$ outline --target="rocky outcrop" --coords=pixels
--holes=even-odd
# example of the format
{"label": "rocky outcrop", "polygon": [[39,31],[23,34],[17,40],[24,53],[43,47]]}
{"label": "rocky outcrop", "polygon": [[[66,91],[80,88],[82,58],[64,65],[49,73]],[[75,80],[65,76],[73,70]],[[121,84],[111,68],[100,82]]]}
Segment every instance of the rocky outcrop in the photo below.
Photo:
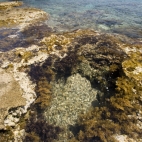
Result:
{"label": "rocky outcrop", "polygon": [[[80,91],[75,92],[71,89],[74,85],[80,87],[78,86],[82,84],[77,79],[73,81],[75,83],[71,83],[73,79],[75,79],[78,74],[87,79],[91,84],[93,88],[97,89],[97,93],[96,97],[92,103],[92,108],[86,113],[81,114],[78,119],[76,125],[70,127],[71,132],[78,131],[71,140],[72,141],[88,141],[95,140],[99,142],[116,141],[141,141],[141,121],[142,117],[141,110],[141,50],[141,45],[131,45],[125,44],[121,42],[116,38],[111,37],[113,36],[96,33],[92,31],[87,31],[80,30],[70,33],[66,33],[62,35],[53,35],[49,37],[42,40],[42,44],[46,45],[49,53],[55,55],[50,57],[42,66],[35,66],[31,71],[31,76],[37,80],[44,76],[51,83],[54,78],[56,77],[57,85],[55,81],[52,85],[54,91],[53,96],[56,96],[51,103],[54,102],[49,109],[45,112],[48,121],[56,124],[61,119],[65,120],[63,114],[66,114],[66,121],[63,121],[63,125],[71,124],[71,121],[65,111],[71,112],[69,107],[65,106],[65,110],[60,108],[60,105],[65,104],[66,101],[69,100],[70,92],[72,92],[72,97]],[[69,90],[72,91],[67,92],[66,87],[68,84],[68,80],[70,80]],[[75,107],[76,103],[79,105],[77,101],[77,95],[76,100],[71,107]],[[72,134],[66,130],[68,137],[72,137]],[[58,60],[57,48],[61,56]],[[67,137],[61,136],[61,140],[65,140]],[[88,100],[91,96],[91,92],[89,92],[90,96],[89,95]],[[80,99],[81,103],[81,93],[79,93]],[[59,100],[62,98],[66,98],[66,100]],[[37,72],[33,73],[34,69]],[[84,97],[84,104],[86,100]],[[78,84],[75,84],[77,80]],[[67,104],[71,103],[71,100]],[[57,113],[58,109],[60,113]],[[50,67],[50,73],[49,70],[49,65]],[[81,108],[83,109],[83,104]],[[76,114],[73,112],[74,116]],[[129,124],[129,127],[126,126]],[[58,103],[60,104],[58,107]],[[74,78],[71,80],[69,79]]]}
{"label": "rocky outcrop", "polygon": [[20,6],[21,4],[21,2],[9,2],[11,3],[7,2],[8,3],[4,2],[6,3],[2,3],[1,2],[0,7],[9,7],[11,8],[9,9],[4,8],[6,9],[1,11],[0,12],[0,27],[9,27],[18,26],[18,28],[22,29],[35,23],[46,20],[48,18],[47,13],[41,10],[34,8],[12,8],[15,6]]}
{"label": "rocky outcrop", "polygon": [[[104,141],[124,139],[125,134],[127,139],[132,138],[135,136],[132,131],[135,130],[138,135],[140,135],[141,121],[136,120],[141,118],[141,111],[138,112],[138,116],[133,112],[137,109],[141,110],[140,105],[135,106],[135,101],[139,105],[141,99],[140,85],[134,87],[134,78],[139,85],[141,84],[140,78],[135,76],[141,76],[141,62],[135,58],[135,54],[131,55],[128,49],[132,47],[131,44],[127,47],[113,36],[96,32],[92,30],[78,30],[73,32],[60,34],[51,34],[51,36],[45,37],[39,42],[39,45],[33,45],[25,49],[23,48],[18,48],[7,52],[1,53],[1,67],[6,71],[10,71],[22,90],[23,97],[27,100],[22,110],[22,114],[26,113],[28,108],[32,110],[23,119],[27,121],[18,120],[11,121],[16,111],[10,111],[4,122],[7,126],[12,126],[13,122],[16,122],[14,133],[15,140],[23,139],[24,134],[25,136],[25,140],[29,140],[33,141],[38,140],[44,140],[44,136],[47,138],[52,140],[55,135],[56,139],[58,135],[53,132],[60,133],[58,138],[61,140],[81,140],[88,141],[91,139],[96,139],[99,141]],[[119,123],[127,124],[123,119],[124,117],[126,121],[129,121],[129,126],[132,125],[133,130],[128,130],[127,127],[121,127]],[[51,132],[42,133],[42,138],[38,130],[42,129],[42,123],[46,123],[44,128],[47,132],[49,128]],[[89,132],[93,129],[96,130],[91,136]],[[32,129],[27,128],[32,124]],[[100,127],[100,131],[98,133],[98,127]],[[113,130],[114,135],[110,135]],[[137,93],[134,95],[132,97],[132,93]],[[130,78],[132,73],[133,79]],[[138,47],[136,51],[140,51]],[[134,60],[130,60],[132,56]],[[2,113],[6,116],[8,114]],[[134,89],[128,89],[132,87]],[[131,63],[131,68],[129,65]]]}
{"label": "rocky outcrop", "polygon": [[[6,117],[9,113],[7,113],[11,110],[9,109],[21,107],[22,105],[22,107],[26,105],[26,98],[25,100],[22,96],[22,92],[20,86],[15,80],[13,76],[10,72],[6,72],[5,70],[0,68],[0,77],[1,75],[0,84],[0,105],[1,103],[0,108],[0,129],[4,129],[5,128],[4,121]],[[15,125],[14,121],[13,124],[10,125]]]}
{"label": "rocky outcrop", "polygon": [[[111,35],[99,33],[92,30],[78,30],[71,32],[58,34],[49,32],[46,29],[44,34],[43,30],[41,36],[37,35],[39,31],[40,26],[30,26],[29,25],[45,18],[44,12],[35,9],[19,8],[14,9],[10,9],[14,17],[10,17],[8,12],[5,18],[10,19],[10,26],[18,26],[22,29],[22,33],[30,37],[34,34],[34,37],[41,37],[35,42],[26,48],[18,48],[4,52],[0,52],[0,74],[1,78],[0,83],[0,104],[2,104],[0,107],[0,128],[2,131],[0,134],[0,141],[13,141],[17,142],[22,141],[73,141],[77,142],[80,141],[84,142],[93,141],[101,142],[128,141],[141,141],[142,118],[141,105],[142,100],[141,83],[142,85],[141,45],[126,44],[124,40],[123,36],[117,38]],[[5,22],[3,26],[8,26]],[[27,12],[26,14],[22,12]]]}
{"label": "rocky outcrop", "polygon": [[[2,132],[0,135],[0,141],[2,141],[17,140],[20,133],[19,128],[17,124],[20,120],[22,115],[26,113],[31,103],[35,100],[36,96],[34,90],[33,91],[34,85],[30,81],[25,72],[22,72],[18,70],[21,69],[23,65],[23,61],[28,60],[32,54],[31,52],[32,52],[35,48],[37,52],[37,48],[36,46],[31,49],[29,49],[30,51],[23,52],[22,49],[3,53],[4,52],[0,52],[0,74],[1,78],[0,83],[0,105],[1,103],[0,110],[0,128]],[[13,40],[15,42],[14,38],[18,36],[15,34],[21,32],[23,30],[30,27],[30,26],[42,21],[46,20],[48,18],[47,14],[43,11],[35,8],[21,8],[22,2],[4,2],[0,3],[0,23],[1,31],[6,39],[1,42],[2,47],[4,43],[10,48],[11,44],[7,44],[6,40],[9,39]],[[10,34],[12,33],[8,31],[13,31],[13,26],[16,31],[12,35]],[[39,57],[37,60],[41,60],[42,56],[41,53]],[[35,62],[36,58],[31,61],[31,63]],[[19,57],[22,57],[23,60],[19,60]],[[21,138],[23,134],[23,131],[21,131]],[[11,130],[11,127],[15,128],[13,129],[15,130]],[[7,132],[9,133],[7,136]]]}
{"label": "rocky outcrop", "polygon": [[0,10],[5,10],[10,9],[14,7],[18,7],[22,5],[23,3],[18,1],[16,2],[12,1],[14,2],[1,2],[0,5]]}

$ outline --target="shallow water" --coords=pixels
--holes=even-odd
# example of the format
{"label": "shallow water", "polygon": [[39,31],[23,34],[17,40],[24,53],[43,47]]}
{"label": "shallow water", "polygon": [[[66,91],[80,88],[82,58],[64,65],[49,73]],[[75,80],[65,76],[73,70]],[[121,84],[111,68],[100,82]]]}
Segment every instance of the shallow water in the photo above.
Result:
{"label": "shallow water", "polygon": [[[110,41],[107,42],[103,39],[109,39],[109,36],[104,36],[98,41],[97,48],[93,44],[97,43],[96,39],[96,35],[93,37],[89,36],[83,37],[78,37],[71,46],[77,47],[81,47],[77,54],[78,56],[75,56],[75,52],[68,54],[67,58],[63,58],[60,63],[54,56],[48,60],[47,64],[45,63],[40,69],[39,74],[37,74],[36,70],[31,71],[33,74],[40,77],[41,74],[45,75],[45,71],[42,72],[43,67],[47,72],[49,71],[48,77],[53,71],[48,70],[49,68],[54,69],[55,73],[60,77],[61,75],[61,80],[52,85],[53,89],[53,99],[49,108],[45,112],[46,118],[50,124],[54,124],[66,127],[69,132],[74,130],[70,130],[70,126],[74,125],[78,116],[77,115],[85,110],[86,111],[91,105],[95,106],[99,106],[104,105],[102,100],[105,98],[101,97],[105,94],[107,97],[114,94],[114,88],[117,87],[113,84],[118,76],[119,78],[119,73],[117,71],[113,73],[109,74],[110,68],[110,64],[119,64],[118,61],[122,58],[122,54],[126,59],[126,55],[121,52],[116,44],[113,45]],[[0,51],[7,51],[17,47],[28,47],[33,44],[38,45],[40,40],[44,37],[49,36],[54,30],[57,32],[71,31],[77,29],[92,29],[97,30],[101,32],[112,33],[118,33],[126,35],[133,38],[142,38],[142,0],[136,0],[138,1],[130,0],[86,0],[77,0],[79,1],[71,0],[70,1],[64,0],[24,0],[25,6],[37,7],[45,11],[50,14],[50,19],[44,23],[47,23],[45,24],[31,27],[19,33],[18,29],[0,29]],[[74,65],[79,58],[78,57],[81,54],[82,63],[79,61],[78,67],[73,67],[77,64]],[[42,120],[41,113],[37,110],[37,106],[35,106],[34,111],[38,113],[39,117],[39,121]],[[39,123],[34,123],[32,127],[43,129],[43,133],[44,131],[43,126],[35,126]],[[70,74],[70,70],[73,70],[73,74],[70,75],[66,80],[66,75]],[[54,43],[53,47],[62,48],[58,42],[59,46]],[[57,61],[54,67],[52,62]],[[107,48],[110,43],[111,48]],[[50,27],[53,27],[53,31]],[[49,66],[51,62],[52,66]],[[98,103],[102,101],[102,104]],[[65,132],[65,138],[67,137]],[[62,135],[60,138],[64,138]],[[66,81],[66,85],[64,82]],[[102,38],[104,41],[103,43]]]}
{"label": "shallow water", "polygon": [[82,0],[69,0],[71,1],[65,0],[33,0],[24,0],[25,5],[36,7],[42,9],[48,13],[50,14],[50,19],[51,20],[47,21],[48,25],[53,27],[58,31],[65,31],[77,29],[82,28],[89,28],[105,32],[110,32],[121,33],[135,38],[142,37],[142,1],[140,0],[135,1],[135,0],[103,0],[86,0],[88,1]]}
{"label": "shallow water", "polygon": [[[97,30],[103,32],[107,32],[118,33],[126,35],[135,38],[141,38],[142,36],[142,1],[140,0],[135,1],[135,0],[103,0],[86,0],[88,1],[82,0],[69,0],[71,1],[65,0],[24,0],[25,5],[28,6],[39,8],[45,11],[50,14],[50,18],[46,23],[57,31],[66,31],[78,29],[82,28],[84,29],[89,28]],[[6,1],[4,0],[0,0],[0,2],[2,1]]]}
{"label": "shallow water", "polygon": [[[118,33],[133,38],[142,38],[142,0],[118,0],[120,1],[114,0],[86,0],[88,1],[82,0],[69,0],[71,1],[65,0],[24,0],[24,6],[40,8],[50,14],[50,18],[44,23],[48,25],[49,26],[42,26],[45,28],[41,28],[37,27],[34,29],[38,29],[34,32],[33,36],[26,33],[19,33],[17,34],[15,30],[1,29],[0,30],[0,42],[1,48],[0,46],[0,51],[6,51],[14,48],[19,46],[26,47],[33,43],[39,39],[38,35],[43,34],[41,35],[45,35],[46,30],[47,31],[45,27],[52,27],[54,32],[59,32],[70,31],[78,29],[93,29],[101,32],[112,33]],[[0,2],[4,1],[8,1],[6,0],[0,0]]]}

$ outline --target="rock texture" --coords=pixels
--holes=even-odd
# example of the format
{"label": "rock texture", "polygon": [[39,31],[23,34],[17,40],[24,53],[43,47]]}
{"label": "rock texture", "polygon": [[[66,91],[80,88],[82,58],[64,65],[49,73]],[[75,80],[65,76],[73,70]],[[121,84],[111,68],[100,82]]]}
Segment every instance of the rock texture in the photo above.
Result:
{"label": "rock texture", "polygon": [[1,3],[0,7],[10,7],[10,9],[5,9],[1,11],[0,12],[0,27],[9,27],[18,26],[18,28],[22,29],[26,27],[27,26],[28,26],[37,22],[43,21],[43,20],[47,19],[47,15],[46,12],[43,11],[35,8],[12,8],[15,6],[20,6],[21,4],[22,3],[12,2],[10,3],[6,2],[8,3],[4,2],[6,3]]}
{"label": "rock texture", "polygon": [[6,72],[6,71],[0,68],[0,77],[1,75],[0,84],[0,105],[1,103],[0,108],[0,129],[4,129],[5,128],[4,124],[4,120],[5,118],[8,114],[9,109],[14,108],[20,107],[25,105],[26,104],[26,100],[22,97],[22,93],[21,89],[19,85],[15,80],[13,76],[10,72]]}
{"label": "rock texture", "polygon": [[20,2],[16,1],[18,2],[1,2],[0,5],[0,10],[4,10],[13,8],[14,7],[18,7],[22,5],[24,3]]}
{"label": "rock texture", "polygon": [[[0,115],[0,129],[4,129],[0,133],[0,141],[9,141],[22,142],[33,141],[80,142],[88,142],[92,141],[101,142],[130,141],[139,142],[142,140],[142,114],[141,110],[142,94],[142,79],[141,48],[142,44],[134,44],[127,43],[123,37],[117,38],[112,35],[99,33],[92,30],[78,30],[71,32],[57,34],[50,31],[48,34],[42,32],[38,32],[36,25],[28,27],[29,25],[44,19],[46,14],[42,11],[34,9],[20,8],[9,8],[13,15],[11,18],[8,10],[5,18],[1,12],[1,22],[4,26],[8,26],[7,22],[9,21],[11,26],[16,26],[22,29],[22,33],[24,33],[30,38],[34,32],[34,37],[41,37],[34,44],[24,48],[20,47],[9,51],[0,52],[0,74],[1,78],[0,83]],[[41,33],[43,33],[42,36],[35,35]],[[13,34],[10,38],[14,37]]]}
{"label": "rock texture", "polygon": [[[59,125],[66,129],[65,132],[59,135],[59,141],[69,141],[73,136],[74,131],[78,131],[78,133],[74,134],[76,141],[88,141],[92,140],[103,141],[117,141],[117,137],[122,140],[125,133],[130,135],[126,137],[128,141],[131,139],[133,130],[137,130],[138,137],[140,134],[140,129],[135,125],[140,123],[139,122],[134,114],[132,119],[129,118],[131,108],[137,109],[133,103],[128,101],[130,99],[127,95],[127,91],[121,96],[117,98],[118,94],[121,94],[121,90],[116,91],[116,88],[130,88],[116,83],[120,81],[123,82],[123,80],[119,80],[122,76],[125,79],[123,72],[122,64],[128,57],[128,56],[122,46],[123,44],[118,40],[117,40],[110,35],[102,34],[93,31],[85,30],[78,30],[70,33],[65,33],[61,35],[53,35],[44,38],[40,43],[47,48],[47,52],[49,56],[42,65],[38,64],[31,66],[30,75],[37,84],[35,91],[38,93],[37,105],[43,109],[46,108],[44,112],[48,123],[53,124]],[[122,127],[118,124],[123,122],[123,126],[127,123],[123,120],[124,115],[127,122],[128,120],[133,127],[134,128],[129,131],[126,126]],[[88,105],[88,98],[91,103],[93,107],[85,113],[84,105],[86,109]],[[91,86],[88,85],[89,90],[85,89],[86,93],[84,93],[85,83],[84,79],[86,82],[90,82]],[[97,96],[94,91],[94,98],[90,99],[92,95],[91,94],[91,89],[96,89]],[[84,103],[81,108],[78,106],[82,101],[83,97]],[[123,95],[127,96],[128,100],[124,100]],[[114,136],[118,133],[123,134],[116,137]],[[79,115],[78,119],[74,116],[77,114]],[[110,135],[112,130],[115,135]],[[51,103],[48,102],[50,97]],[[79,80],[84,83],[83,84],[78,81]],[[77,90],[75,86],[79,86]],[[45,96],[47,94],[47,102]],[[100,131],[98,131],[98,127],[100,127]],[[118,111],[121,114],[117,115]],[[77,121],[76,125],[73,124]],[[48,89],[50,88],[50,94]],[[133,124],[133,118],[135,121]],[[73,142],[75,139],[71,139]],[[90,95],[87,97],[88,93]],[[83,112],[80,110],[84,110]],[[116,122],[112,121],[116,120]],[[80,115],[78,114],[83,113]]]}

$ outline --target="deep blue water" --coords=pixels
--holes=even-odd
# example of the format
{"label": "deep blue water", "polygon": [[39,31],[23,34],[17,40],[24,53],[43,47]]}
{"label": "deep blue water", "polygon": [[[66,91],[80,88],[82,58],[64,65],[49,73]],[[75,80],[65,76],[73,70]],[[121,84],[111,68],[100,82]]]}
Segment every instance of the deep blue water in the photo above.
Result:
{"label": "deep blue water", "polygon": [[55,30],[60,31],[66,31],[83,28],[89,28],[105,32],[111,32],[124,34],[132,37],[141,38],[142,36],[142,0],[23,0],[26,6],[30,6],[42,9],[43,10],[50,14],[50,18],[47,22],[47,24],[55,29]]}

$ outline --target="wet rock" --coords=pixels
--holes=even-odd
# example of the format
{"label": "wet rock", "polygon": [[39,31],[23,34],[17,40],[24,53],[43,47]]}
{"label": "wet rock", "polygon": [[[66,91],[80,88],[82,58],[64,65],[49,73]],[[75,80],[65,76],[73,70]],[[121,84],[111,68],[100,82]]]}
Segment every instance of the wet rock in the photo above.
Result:
{"label": "wet rock", "polygon": [[119,26],[121,27],[117,27],[113,29],[113,32],[116,33],[128,36],[128,37],[137,39],[142,37],[142,31],[141,27],[133,27],[135,26],[130,27],[124,26],[126,27]]}
{"label": "wet rock", "polygon": [[[128,45],[124,46],[120,41],[115,39],[113,36],[96,32],[92,30],[76,30],[76,31],[59,34],[55,34],[47,35],[40,41],[39,46],[33,45],[25,49],[23,48],[16,49],[5,53],[0,53],[2,56],[0,62],[3,68],[13,72],[15,78],[19,83],[24,96],[27,100],[25,113],[27,112],[27,108],[31,109],[30,115],[22,121],[27,120],[25,125],[15,130],[15,138],[19,138],[17,133],[24,129],[26,130],[27,140],[38,139],[44,140],[45,131],[41,132],[42,125],[46,124],[44,130],[47,130],[48,126],[52,125],[51,129],[56,133],[54,124],[60,125],[62,122],[62,127],[67,129],[58,137],[65,141],[77,135],[79,136],[79,140],[88,138],[88,132],[84,131],[93,131],[97,136],[88,139],[102,140],[106,140],[106,138],[100,136],[108,134],[108,142],[111,138],[112,133],[123,132],[125,131],[131,134],[126,127],[127,125],[123,119],[127,118],[126,122],[130,124],[137,122],[136,117],[132,123],[128,117],[132,109],[137,110],[132,105],[129,100],[125,104],[125,99],[129,98],[128,96],[122,99],[115,96],[123,96],[128,93],[135,93],[137,88],[133,87],[134,83],[131,82],[131,75],[139,81],[138,77],[141,78],[141,60],[137,61],[136,56],[138,54],[133,54],[135,60],[129,61],[130,56]],[[18,115],[17,111],[10,109],[8,119],[12,121],[5,120],[5,123],[9,123],[13,127],[14,123],[17,123],[18,119],[13,119],[13,117]],[[78,121],[77,126],[81,125],[81,128],[77,127],[77,131],[76,134],[69,129],[71,124],[72,130],[76,129],[75,122],[81,112],[82,116]],[[31,28],[32,32],[28,34],[27,29],[24,33],[30,37],[35,31]],[[142,113],[134,110],[134,114],[130,116],[136,116],[136,113]],[[93,105],[91,111],[86,113],[91,105]],[[130,127],[135,129],[140,135],[140,131],[134,127]],[[26,129],[32,124],[33,132],[32,129]],[[120,90],[122,91],[115,95],[116,91]],[[27,119],[33,115],[33,120]],[[125,127],[119,126],[122,122]],[[1,114],[5,115],[6,109]],[[9,67],[12,62],[11,71]],[[133,64],[131,69],[129,63]],[[136,106],[139,111],[139,107],[137,104]],[[62,116],[63,121],[59,120]],[[124,74],[128,76],[125,79]],[[136,104],[140,103],[135,100]],[[16,109],[20,112],[23,110]],[[132,85],[133,89],[129,89]],[[125,85],[128,86],[126,90]],[[138,98],[140,102],[141,97]],[[127,79],[130,77],[129,82]],[[140,120],[141,115],[139,115]],[[88,129],[83,129],[85,127]],[[49,131],[49,136],[51,136]],[[141,123],[139,123],[140,127]]]}
{"label": "wet rock", "polygon": [[15,48],[20,47],[27,48],[27,47],[32,45],[33,44],[40,45],[39,41],[44,37],[46,36],[46,37],[50,35],[53,32],[51,28],[44,24],[36,24],[31,27],[27,27],[21,32],[20,33],[18,29],[13,29],[9,28],[3,29],[0,30],[0,51],[7,52],[5,51],[11,50]]}
{"label": "wet rock", "polygon": [[95,21],[97,22],[95,23],[105,25],[109,27],[117,25],[121,25],[122,21],[121,21],[114,19],[105,19],[101,20],[103,19],[99,19]]}

